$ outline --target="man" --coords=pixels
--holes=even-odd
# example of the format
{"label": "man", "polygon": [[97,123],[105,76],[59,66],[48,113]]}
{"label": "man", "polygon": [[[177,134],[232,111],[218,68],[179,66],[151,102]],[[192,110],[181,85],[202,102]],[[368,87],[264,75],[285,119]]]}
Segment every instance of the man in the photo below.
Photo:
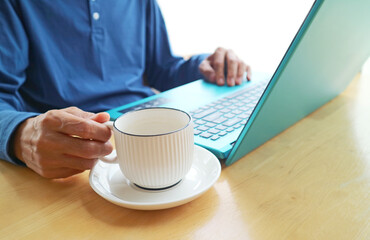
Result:
{"label": "man", "polygon": [[[113,150],[109,140],[111,132],[103,123],[109,120],[109,115],[103,111],[152,95],[151,87],[162,91],[202,78],[220,85],[230,85],[241,84],[244,72],[250,72],[248,67],[231,51],[220,48],[211,55],[197,55],[185,60],[172,54],[170,47],[163,17],[155,0],[67,0],[59,1],[41,0],[35,1],[1,0],[0,6],[0,158],[16,164],[26,165],[40,175],[47,178],[58,178],[67,177],[91,169],[99,157],[109,154]],[[225,79],[224,72],[226,62],[228,72]]]}

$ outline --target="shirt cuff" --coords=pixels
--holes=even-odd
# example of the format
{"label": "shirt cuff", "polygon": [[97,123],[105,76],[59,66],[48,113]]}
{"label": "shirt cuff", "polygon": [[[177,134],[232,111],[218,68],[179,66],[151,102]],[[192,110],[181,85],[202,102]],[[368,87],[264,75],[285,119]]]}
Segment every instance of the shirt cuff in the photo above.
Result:
{"label": "shirt cuff", "polygon": [[195,55],[191,57],[192,61],[194,61],[196,66],[198,66],[196,69],[195,73],[194,71],[195,76],[193,78],[197,80],[200,79],[205,79],[205,75],[204,77],[199,70],[199,65],[209,56],[211,55],[209,54],[198,54],[200,55]]}
{"label": "shirt cuff", "polygon": [[11,146],[10,146],[12,138],[17,128],[22,122],[31,117],[38,115],[38,113],[24,112],[19,112],[7,110],[0,112],[0,131],[2,135],[0,139],[0,159],[5,160],[11,163],[18,165],[26,165],[14,156],[13,150]]}

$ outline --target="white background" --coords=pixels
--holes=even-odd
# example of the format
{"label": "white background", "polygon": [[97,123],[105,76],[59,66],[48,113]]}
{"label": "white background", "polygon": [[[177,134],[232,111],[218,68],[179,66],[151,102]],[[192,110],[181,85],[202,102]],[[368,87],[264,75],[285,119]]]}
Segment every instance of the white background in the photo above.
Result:
{"label": "white background", "polygon": [[157,0],[160,6],[165,19],[173,52],[178,55],[187,56],[199,53],[211,53],[219,46],[232,49],[236,52],[238,56],[242,59],[254,69],[271,72],[274,71],[307,14],[313,3],[313,0],[194,0]]}

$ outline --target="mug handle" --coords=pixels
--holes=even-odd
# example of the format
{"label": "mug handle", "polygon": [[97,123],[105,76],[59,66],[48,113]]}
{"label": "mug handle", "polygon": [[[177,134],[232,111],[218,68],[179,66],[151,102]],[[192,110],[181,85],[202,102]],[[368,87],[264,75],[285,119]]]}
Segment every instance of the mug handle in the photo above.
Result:
{"label": "mug handle", "polygon": [[[104,162],[109,163],[118,163],[118,160],[116,150],[114,149],[111,153],[103,157],[100,157],[99,159]],[[103,124],[107,126],[112,130],[113,130],[113,121],[108,121],[104,123]]]}

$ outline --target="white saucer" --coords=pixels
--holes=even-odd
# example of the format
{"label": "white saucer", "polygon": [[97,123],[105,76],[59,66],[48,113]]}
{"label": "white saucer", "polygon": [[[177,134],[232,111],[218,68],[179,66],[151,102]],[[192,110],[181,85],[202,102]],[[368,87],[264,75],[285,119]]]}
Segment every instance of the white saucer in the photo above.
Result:
{"label": "white saucer", "polygon": [[90,184],[94,191],[102,197],[111,202],[117,205],[133,209],[148,210],[165,209],[181,205],[191,201],[199,196],[207,190],[216,182],[220,175],[221,169],[219,160],[209,151],[199,146],[195,145],[194,150],[194,162],[189,172],[180,183],[173,187],[165,190],[154,191],[141,189],[132,184],[121,172],[118,164],[110,164],[99,161],[91,171],[89,178]]}

